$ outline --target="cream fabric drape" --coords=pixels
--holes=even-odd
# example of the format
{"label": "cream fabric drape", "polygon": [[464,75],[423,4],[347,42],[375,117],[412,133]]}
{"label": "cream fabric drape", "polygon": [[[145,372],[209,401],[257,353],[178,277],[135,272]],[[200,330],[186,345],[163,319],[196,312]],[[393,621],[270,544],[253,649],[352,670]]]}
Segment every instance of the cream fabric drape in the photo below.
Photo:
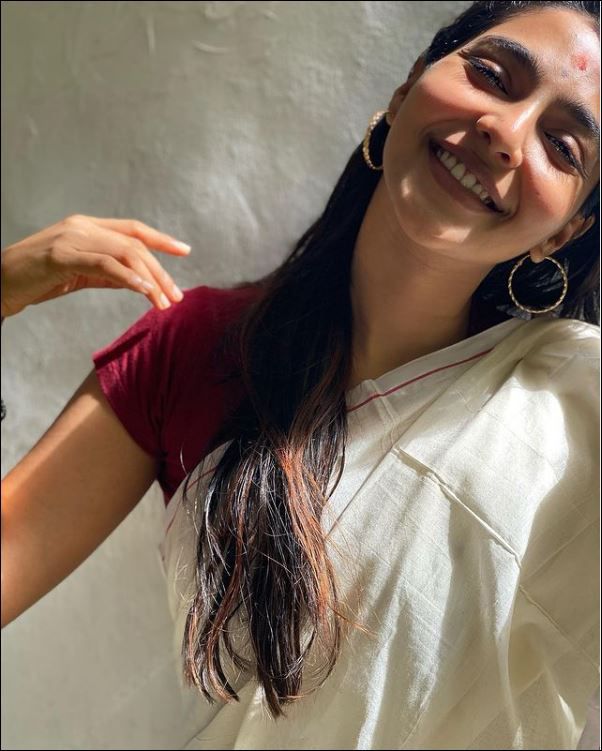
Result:
{"label": "cream fabric drape", "polygon": [[[287,719],[271,720],[262,701],[262,691],[250,676],[232,675],[241,703],[209,706],[199,694],[197,734],[188,749],[575,749],[584,727],[588,702],[599,683],[598,658],[599,486],[599,330],[579,321],[514,319],[360,385],[348,392],[349,436],[343,475],[327,506],[324,521],[343,599],[372,636],[351,628],[333,673],[315,692],[287,709]],[[182,499],[182,485],[166,509],[166,535],[160,547],[175,624],[174,648],[179,655],[197,535]],[[200,492],[225,448],[221,446],[193,470]],[[320,666],[320,655],[316,647],[309,665]],[[309,671],[305,686],[314,685]]]}

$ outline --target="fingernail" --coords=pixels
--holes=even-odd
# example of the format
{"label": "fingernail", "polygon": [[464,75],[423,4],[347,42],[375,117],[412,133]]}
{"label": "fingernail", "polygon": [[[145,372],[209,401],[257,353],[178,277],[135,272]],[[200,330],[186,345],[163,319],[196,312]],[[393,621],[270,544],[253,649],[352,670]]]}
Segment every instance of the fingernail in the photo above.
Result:
{"label": "fingernail", "polygon": [[170,308],[171,304],[167,298],[164,293],[161,293],[159,300],[161,305],[163,309]]}
{"label": "fingernail", "polygon": [[179,249],[187,253],[191,252],[191,246],[182,242],[174,240],[174,245]]}
{"label": "fingernail", "polygon": [[178,285],[174,285],[172,289],[172,292],[174,296],[178,301],[182,300],[184,296],[182,292],[177,286]]}
{"label": "fingernail", "polygon": [[135,277],[134,283],[141,287],[144,291],[149,292],[155,290],[155,285],[145,280],[140,277]]}

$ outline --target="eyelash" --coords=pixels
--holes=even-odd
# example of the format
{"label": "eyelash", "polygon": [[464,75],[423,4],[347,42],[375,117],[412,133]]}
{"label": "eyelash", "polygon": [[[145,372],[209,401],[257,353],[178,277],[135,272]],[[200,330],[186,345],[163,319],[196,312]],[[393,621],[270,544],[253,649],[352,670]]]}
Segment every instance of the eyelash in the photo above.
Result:
{"label": "eyelash", "polygon": [[[500,76],[490,67],[482,63],[479,59],[472,57],[468,57],[468,62],[478,73],[491,82],[504,93],[508,93],[503,86]],[[554,144],[554,142],[560,144],[562,148],[554,145],[554,148],[564,156],[567,162],[576,169],[579,169],[579,165],[572,152],[563,141],[552,136],[548,136]]]}

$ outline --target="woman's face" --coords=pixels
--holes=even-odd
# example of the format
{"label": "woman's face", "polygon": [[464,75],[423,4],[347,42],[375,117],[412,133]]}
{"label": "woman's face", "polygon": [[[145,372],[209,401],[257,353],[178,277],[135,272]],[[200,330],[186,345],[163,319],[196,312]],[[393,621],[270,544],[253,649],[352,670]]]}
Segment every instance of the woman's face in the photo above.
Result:
{"label": "woman's face", "polygon": [[[573,11],[555,8],[520,15],[492,28],[439,61],[396,91],[389,108],[393,119],[384,149],[383,176],[396,215],[407,237],[448,256],[489,266],[515,257],[557,235],[575,214],[598,180],[599,143],[565,100],[580,104],[581,112],[588,111],[598,129],[600,121],[600,43],[587,18]],[[455,178],[432,151],[433,142],[454,154],[488,191],[501,212],[493,212]],[[516,49],[524,48],[537,63],[539,75],[520,62],[521,58],[486,39],[494,37],[510,40]]]}

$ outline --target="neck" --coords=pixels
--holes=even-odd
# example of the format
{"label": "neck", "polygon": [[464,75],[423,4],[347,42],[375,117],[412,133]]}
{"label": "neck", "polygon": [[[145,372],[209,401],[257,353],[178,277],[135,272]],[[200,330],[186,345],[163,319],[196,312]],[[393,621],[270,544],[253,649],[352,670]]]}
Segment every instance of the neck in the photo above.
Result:
{"label": "neck", "polygon": [[473,333],[470,319],[472,295],[487,271],[481,267],[476,268],[417,244],[405,237],[391,208],[383,178],[381,178],[366,212],[354,250],[351,273],[351,300],[353,316],[353,363],[349,389],[366,379],[374,379],[394,368],[462,340]]}

